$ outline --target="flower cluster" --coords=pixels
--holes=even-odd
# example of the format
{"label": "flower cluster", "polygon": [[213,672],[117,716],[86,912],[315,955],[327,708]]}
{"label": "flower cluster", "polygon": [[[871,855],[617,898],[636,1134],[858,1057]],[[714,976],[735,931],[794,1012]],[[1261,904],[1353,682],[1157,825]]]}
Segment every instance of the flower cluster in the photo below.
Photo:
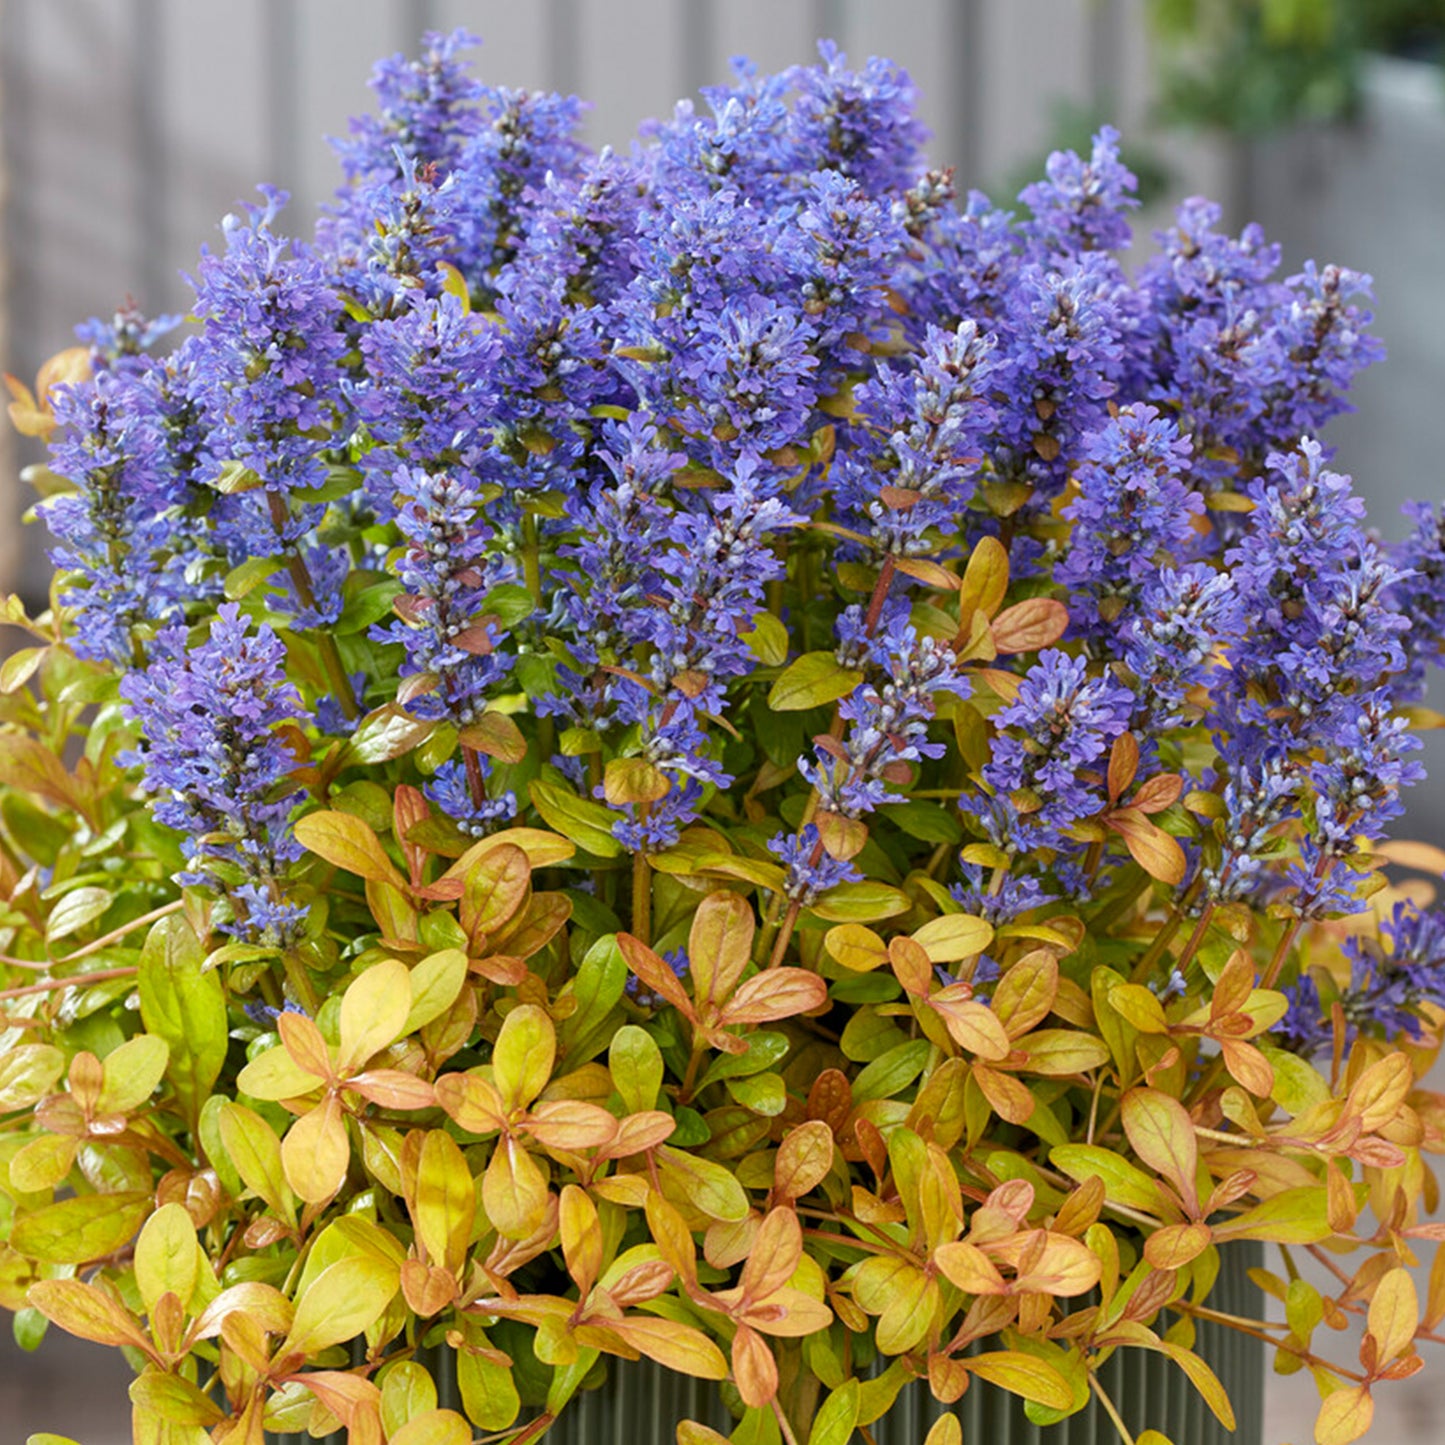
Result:
{"label": "flower cluster", "polygon": [[[462,31],[377,67],[379,111],[338,143],[345,182],[308,241],[282,236],[280,192],[225,222],[225,250],[201,256],[189,334],[154,356],[174,318],[92,321],[31,390],[8,378],[17,421],[52,444],[41,513],[55,538],[54,614],[3,613],[35,638],[0,669],[0,964],[15,1030],[46,1029],[34,1077],[73,1057],[67,1095],[36,1105],[45,1140],[0,1139],[0,1292],[142,1347],[137,1301],[159,1321],[136,1419],[238,1439],[268,1429],[349,1427],[354,1439],[473,1438],[461,1421],[400,1419],[429,1388],[396,1342],[448,1341],[476,1429],[505,1436],[526,1400],[560,1410],[601,1352],[732,1378],[748,1439],[819,1439],[806,1402],[854,1415],[853,1361],[893,1356],[868,1391],[916,1376],[953,1401],[986,1359],[1054,1416],[1084,1406],[1120,1346],[1155,1347],[1158,1310],[1200,1307],[1231,1237],[1378,1248],[1336,1301],[1291,1305],[1287,1330],[1365,1310],[1384,1373],[1410,1369],[1366,1298],[1396,1276],[1443,1117],[1390,1047],[1437,1044],[1445,1017],[1445,923],[1425,879],[1438,854],[1387,839],[1413,782],[1427,668],[1445,658],[1445,519],[1422,503],[1405,543],[1380,542],[1320,434],[1381,348],[1368,332],[1368,277],[1328,264],[1281,275],[1279,249],[1195,199],[1127,270],[1135,183],[1106,127],[1086,155],[1056,154],[1013,213],[924,165],[909,79],[882,59],[853,70],[835,48],[773,77],[747,66],[647,130],[625,156],[580,145],[576,98],[491,87],[469,75]],[[169,1240],[206,1228],[274,1349],[230,1328],[230,1288],[156,1292],[151,1243],[130,1241],[155,1199]],[[334,1314],[367,1343],[365,1364],[303,1372]],[[139,1078],[185,1139],[114,1123]],[[209,1317],[204,1398],[175,1346],[192,1303]],[[1069,1295],[1109,1289],[1118,1260],[1129,1260],[1131,1306],[1069,1314]],[[327,1297],[356,1248],[371,1318]],[[84,975],[30,976],[99,953],[98,991],[50,1002]],[[31,1104],[25,1071],[0,1077],[0,1103]],[[1378,1230],[1345,1180],[1368,1167]],[[97,1306],[81,1270],[124,1272]],[[809,1343],[777,1368],[769,1330]],[[834,1315],[870,1344],[838,1354]],[[1012,1361],[973,1344],[1010,1328]]]}
{"label": "flower cluster", "polygon": [[276,944],[290,942],[305,921],[305,910],[287,899],[286,870],[303,851],[290,833],[289,818],[301,795],[289,781],[298,761],[286,732],[306,722],[300,697],[285,675],[284,646],[268,627],[253,631],[235,604],[220,605],[206,641],[190,648],[183,625],[164,629],[156,637],[150,665],[125,677],[121,691],[143,737],[138,754],[146,789],[156,795],[155,816],[181,834],[191,870],[183,881],[217,886],[229,900],[234,915],[223,927],[241,939]]}

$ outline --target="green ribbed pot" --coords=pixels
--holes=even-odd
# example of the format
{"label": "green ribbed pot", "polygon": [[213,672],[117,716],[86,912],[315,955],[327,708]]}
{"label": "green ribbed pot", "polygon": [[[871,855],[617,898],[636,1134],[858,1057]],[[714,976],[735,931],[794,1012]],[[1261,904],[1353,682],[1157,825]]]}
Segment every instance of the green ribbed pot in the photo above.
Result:
{"label": "green ribbed pot", "polygon": [[[1262,1428],[1265,1352],[1260,1342],[1223,1326],[1203,1321],[1198,1328],[1196,1349],[1220,1378],[1238,1414],[1236,1432],[1225,1431],[1178,1367],[1161,1355],[1137,1349],[1118,1350],[1100,1371],[1100,1381],[1135,1436],[1152,1427],[1178,1445],[1263,1445]],[[718,1399],[716,1385],[672,1374],[644,1360],[633,1364],[613,1362],[606,1385],[575,1398],[545,1438],[545,1445],[675,1445],[675,1426],[681,1419],[695,1419],[727,1434],[736,1424]],[[955,1406],[939,1405],[921,1381],[904,1391],[890,1412],[869,1428],[876,1445],[920,1445],[931,1423],[950,1410],[959,1417],[964,1441],[984,1445],[1115,1445],[1119,1435],[1097,1401],[1058,1425],[1041,1427],[1027,1420],[1021,1401],[1006,1392],[976,1381]],[[1259,1245],[1235,1245],[1222,1251],[1222,1268],[1209,1303],[1223,1313],[1257,1317],[1261,1298],[1246,1272],[1261,1261]],[[451,1353],[440,1349],[422,1356],[437,1382],[440,1405],[460,1409]],[[272,1445],[316,1445],[309,1434],[267,1435]],[[326,1437],[323,1445],[345,1445],[345,1432]]]}

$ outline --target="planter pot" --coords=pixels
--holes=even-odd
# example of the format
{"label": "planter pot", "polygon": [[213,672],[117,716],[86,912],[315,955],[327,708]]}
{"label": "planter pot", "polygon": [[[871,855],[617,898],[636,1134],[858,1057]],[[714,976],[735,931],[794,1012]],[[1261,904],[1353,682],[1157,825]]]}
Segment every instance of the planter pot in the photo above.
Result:
{"label": "planter pot", "polygon": [[[1224,1430],[1178,1367],[1163,1356],[1136,1349],[1117,1351],[1100,1372],[1100,1381],[1134,1435],[1154,1428],[1179,1445],[1261,1445],[1265,1354],[1262,1344],[1226,1327],[1204,1322],[1198,1329],[1196,1349],[1218,1374],[1237,1412],[1237,1431]],[[735,1426],[711,1383],[678,1376],[644,1361],[633,1364],[613,1362],[606,1385],[576,1398],[545,1437],[546,1445],[675,1445],[677,1421],[696,1419],[726,1434]],[[869,1428],[875,1445],[919,1445],[932,1422],[950,1410],[960,1418],[963,1439],[995,1445],[1113,1445],[1118,1433],[1097,1401],[1057,1426],[1040,1427],[1027,1420],[1021,1400],[993,1387],[978,1382],[952,1407],[937,1404],[922,1381],[905,1390],[888,1414]],[[1237,1245],[1223,1251],[1221,1271],[1209,1304],[1222,1312],[1257,1317],[1261,1298],[1246,1272],[1260,1261],[1259,1245]],[[451,1357],[445,1349],[427,1355],[442,1405],[460,1409]],[[313,1438],[302,1433],[266,1437],[274,1445],[314,1445]],[[344,1432],[326,1438],[325,1445],[346,1445]]]}

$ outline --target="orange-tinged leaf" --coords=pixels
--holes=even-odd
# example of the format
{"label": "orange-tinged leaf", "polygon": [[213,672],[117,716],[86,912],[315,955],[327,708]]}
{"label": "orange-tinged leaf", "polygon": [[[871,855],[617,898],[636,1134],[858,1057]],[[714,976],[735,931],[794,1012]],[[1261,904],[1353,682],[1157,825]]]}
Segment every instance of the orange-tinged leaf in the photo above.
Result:
{"label": "orange-tinged leaf", "polygon": [[585,1299],[601,1272],[603,1263],[603,1236],[596,1207],[584,1189],[568,1183],[561,1192],[558,1218],[561,1244],[568,1271],[578,1288],[580,1297]]}
{"label": "orange-tinged leaf", "polygon": [[1400,1052],[1394,1052],[1372,1064],[1364,1070],[1350,1090],[1343,1109],[1344,1116],[1358,1118],[1362,1132],[1373,1133],[1393,1119],[1413,1085],[1413,1072],[1407,1056]]}
{"label": "orange-tinged leaf", "polygon": [[567,860],[576,853],[576,844],[559,834],[543,829],[520,827],[500,831],[471,845],[463,855],[452,863],[443,875],[444,880],[464,879],[479,859],[500,846],[516,846],[523,851],[534,869],[548,867]]}
{"label": "orange-tinged leaf", "polygon": [[1001,1295],[1006,1293],[1008,1287],[1002,1275],[989,1257],[977,1246],[965,1241],[956,1241],[942,1246],[933,1253],[933,1261],[949,1281],[966,1294],[979,1295]]}
{"label": "orange-tinged leaf", "polygon": [[728,1437],[721,1434],[704,1424],[691,1420],[683,1420],[678,1423],[676,1429],[676,1445],[729,1445]]}
{"label": "orange-tinged leaf", "polygon": [[466,1132],[485,1135],[506,1125],[506,1111],[499,1093],[491,1082],[477,1074],[469,1072],[445,1073],[437,1080],[434,1089],[437,1101],[452,1119]]}
{"label": "orange-tinged leaf", "polygon": [[1140,755],[1137,741],[1132,732],[1126,731],[1115,738],[1111,750],[1107,773],[1107,792],[1110,803],[1114,805],[1133,780],[1136,774]]}
{"label": "orange-tinged leaf", "polygon": [[604,1152],[607,1157],[620,1159],[649,1150],[666,1141],[676,1130],[676,1119],[662,1111],[647,1111],[640,1114],[629,1115],[618,1122],[616,1134]]}
{"label": "orange-tinged leaf", "polygon": [[921,945],[906,936],[899,936],[890,940],[888,947],[889,959],[895,975],[907,993],[926,998],[933,983],[933,966],[927,953]]}
{"label": "orange-tinged leaf", "polygon": [[399,1069],[372,1069],[356,1075],[347,1082],[347,1089],[386,1109],[402,1111],[417,1111],[433,1107],[436,1102],[434,1086],[426,1080]]}
{"label": "orange-tinged leaf", "polygon": [[764,1409],[776,1395],[779,1381],[776,1361],[767,1343],[750,1326],[742,1325],[737,1329],[732,1346],[733,1376],[740,1395],[747,1406],[754,1409]]}
{"label": "orange-tinged leaf", "polygon": [[640,1353],[675,1372],[706,1380],[721,1380],[727,1377],[727,1361],[716,1344],[698,1329],[670,1320],[641,1316],[631,1316],[624,1319],[607,1321],[607,1326]]}
{"label": "orange-tinged leaf", "polygon": [[929,999],[929,1005],[942,1016],[952,1038],[963,1048],[983,1059],[997,1061],[1007,1058],[1011,1050],[1011,1042],[1002,1022],[988,1006],[971,998],[971,990],[967,984],[955,984],[947,987]]}
{"label": "orange-tinged leaf", "polygon": [[695,999],[700,1009],[706,1005],[719,1006],[730,998],[749,961],[756,926],[752,904],[741,895],[727,891],[717,891],[709,895],[699,904],[690,930],[688,955]]}
{"label": "orange-tinged leaf", "polygon": [[1058,991],[1059,969],[1054,955],[1044,950],[1038,950],[1024,956],[1003,974],[994,991],[991,1005],[1011,1040],[1017,1040],[1049,1014]]}
{"label": "orange-tinged leaf", "polygon": [[1419,1321],[1419,1301],[1414,1281],[1406,1269],[1397,1267],[1386,1272],[1379,1281],[1371,1298],[1368,1313],[1368,1331],[1375,1339],[1378,1352],[1378,1368],[1388,1364],[1411,1346]]}
{"label": "orange-tinged leaf", "polygon": [[1181,1269],[1205,1251],[1212,1241],[1212,1230],[1204,1222],[1189,1222],[1167,1226],[1154,1232],[1145,1242],[1144,1254],[1150,1265],[1156,1269],[1165,1270]]}
{"label": "orange-tinged leaf", "polygon": [[1347,1445],[1368,1433],[1374,1417],[1374,1402],[1366,1385],[1344,1387],[1331,1393],[1322,1403],[1315,1425],[1315,1439],[1318,1445]]}
{"label": "orange-tinged leaf", "polygon": [[515,845],[503,844],[476,858],[463,877],[463,891],[459,906],[459,917],[463,930],[475,941],[482,935],[498,933],[520,911],[531,892],[531,865],[525,852]]}
{"label": "orange-tinged leaf", "polygon": [[697,1281],[696,1262],[696,1246],[691,1233],[681,1215],[672,1203],[653,1190],[645,1200],[645,1212],[649,1230],[664,1260],[680,1280],[689,1287],[695,1286]]}
{"label": "orange-tinged leaf", "polygon": [[465,746],[509,764],[517,764],[525,759],[528,750],[525,738],[510,716],[489,710],[459,731],[459,741]]}
{"label": "orange-tinged leaf", "polygon": [[139,1322],[112,1296],[97,1286],[72,1279],[43,1279],[30,1286],[27,1296],[29,1304],[70,1334],[110,1347],[129,1346],[149,1352],[151,1348],[149,1338]]}
{"label": "orange-tinged leaf", "polygon": [[1233,1407],[1222,1384],[1212,1370],[1198,1354],[1165,1338],[1149,1347],[1165,1354],[1179,1366],[1226,1430],[1233,1431],[1237,1425]]}
{"label": "orange-tinged leaf", "polygon": [[773,1022],[822,1007],[827,1001],[827,985],[819,976],[800,968],[778,967],[753,976],[737,988],[717,1019],[719,1026],[727,1028]]}
{"label": "orange-tinged leaf", "polygon": [[1141,784],[1131,800],[1130,806],[1146,814],[1162,811],[1177,801],[1182,791],[1183,781],[1179,774],[1158,774]]}
{"label": "orange-tinged leaf", "polygon": [[630,934],[620,932],[617,936],[617,944],[632,971],[652,993],[664,999],[691,1021],[696,1017],[691,1000],[673,971],[652,949]]}
{"label": "orange-tinged leaf", "polygon": [[342,998],[339,1021],[338,1071],[350,1074],[362,1067],[370,1058],[400,1037],[405,1027],[412,1003],[410,974],[406,966],[398,960],[387,959],[370,967],[348,986]]}
{"label": "orange-tinged leaf", "polygon": [[829,1328],[833,1320],[833,1313],[826,1304],[796,1288],[784,1287],[774,1291],[765,1298],[743,1308],[739,1313],[739,1319],[766,1334],[785,1337],[805,1337]]}
{"label": "orange-tinged leaf", "polygon": [[322,1204],[334,1197],[344,1182],[350,1159],[350,1149],[339,1100],[334,1094],[328,1094],[324,1101],[293,1122],[281,1144],[281,1158],[287,1182],[298,1197],[309,1203]]}
{"label": "orange-tinged leaf", "polygon": [[315,1022],[308,1015],[286,1009],[277,1018],[277,1031],[287,1052],[301,1071],[328,1080],[333,1072],[329,1049]]}
{"label": "orange-tinged leaf", "polygon": [[1220,1046],[1227,1070],[1234,1079],[1257,1098],[1268,1099],[1273,1092],[1275,1079],[1274,1071],[1268,1060],[1260,1050],[1248,1042],[1222,1038]]}
{"label": "orange-tinged leaf", "polygon": [[1184,1107],[1176,1099],[1157,1090],[1135,1088],[1125,1095],[1122,1104],[1122,1120],[1132,1148],[1140,1160],[1170,1182],[1180,1195],[1191,1214],[1197,1216],[1199,1210],[1196,1190],[1197,1144],[1193,1123]]}
{"label": "orange-tinged leaf", "polygon": [[615,807],[648,803],[664,798],[671,787],[671,782],[665,773],[647,758],[639,756],[613,758],[606,765],[603,784],[606,802]]}
{"label": "orange-tinged leaf", "polygon": [[617,1135],[618,1121],[615,1116],[600,1106],[581,1100],[544,1101],[533,1109],[525,1126],[527,1132],[545,1148],[570,1152],[605,1148]]}
{"label": "orange-tinged leaf", "polygon": [[796,1270],[803,1253],[801,1226],[796,1215],[790,1208],[779,1207],[770,1211],[762,1222],[752,1249],[743,1267],[740,1282],[743,1299],[754,1300],[764,1299],[786,1284]]}
{"label": "orange-tinged leaf", "polygon": [[1045,598],[1030,598],[1015,604],[993,617],[991,628],[994,644],[999,653],[1008,654],[1037,651],[1050,646],[1061,638],[1068,629],[1069,613],[1061,601]]}
{"label": "orange-tinged leaf", "polygon": [[483,1206],[490,1221],[500,1234],[514,1240],[526,1240],[543,1222],[547,1211],[548,1193],[546,1181],[537,1164],[517,1140],[504,1134],[498,1141],[483,1178]]}
{"label": "orange-tinged leaf", "polygon": [[247,1281],[224,1289],[206,1307],[196,1321],[191,1333],[195,1340],[213,1338],[220,1333],[224,1321],[233,1313],[243,1313],[264,1332],[282,1335],[290,1329],[294,1314],[292,1303],[274,1287],[257,1281]]}
{"label": "orange-tinged leaf", "polygon": [[1027,1086],[1011,1074],[991,1069],[980,1060],[975,1060],[971,1067],[974,1080],[992,1108],[1006,1121],[1023,1125],[1032,1118],[1036,1105],[1034,1095]]}
{"label": "orange-tinged leaf", "polygon": [[293,827],[297,839],[306,849],[334,865],[363,878],[387,883],[405,890],[406,880],[387,855],[376,833],[358,816],[331,810],[321,810],[299,818]]}
{"label": "orange-tinged leaf", "polygon": [[1122,808],[1103,815],[1105,825],[1121,836],[1134,860],[1154,879],[1176,886],[1182,882],[1187,865],[1183,849],[1177,840],[1154,824],[1140,809]]}
{"label": "orange-tinged leaf", "polygon": [[972,1373],[992,1384],[1052,1409],[1067,1410],[1073,1407],[1073,1392],[1063,1375],[1046,1361],[1019,1351],[1004,1350],[982,1353],[963,1361]]}
{"label": "orange-tinged leaf", "polygon": [[832,1128],[820,1120],[810,1120],[790,1130],[779,1145],[774,1164],[774,1191],[777,1196],[791,1201],[801,1198],[822,1182],[831,1168],[836,1150]]}
{"label": "orange-tinged leaf", "polygon": [[531,1004],[523,1004],[508,1013],[493,1049],[492,1063],[495,1086],[506,1111],[527,1107],[541,1092],[550,1079],[556,1055],[556,1034],[551,1018],[543,1009]]}

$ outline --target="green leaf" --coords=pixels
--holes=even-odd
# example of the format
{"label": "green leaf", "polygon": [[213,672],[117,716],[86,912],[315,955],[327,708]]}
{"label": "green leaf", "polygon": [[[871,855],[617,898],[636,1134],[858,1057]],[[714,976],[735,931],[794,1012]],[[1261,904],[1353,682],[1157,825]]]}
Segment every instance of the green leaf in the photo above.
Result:
{"label": "green leaf", "polygon": [[859,1382],[851,1377],[838,1388],[832,1391],[818,1410],[808,1437],[808,1445],[846,1445],[851,1439],[858,1420],[859,1404]]}
{"label": "green leaf", "polygon": [[926,1065],[933,1046],[927,1039],[915,1039],[894,1046],[866,1065],[854,1079],[852,1090],[855,1104],[873,1100],[892,1098],[904,1090],[919,1076]]}
{"label": "green leaf", "polygon": [[1213,1232],[1217,1241],[1249,1239],[1288,1244],[1306,1245],[1329,1239],[1335,1232],[1329,1222],[1327,1193],[1323,1185],[1288,1188],[1257,1205],[1216,1225]]}
{"label": "green leaf", "polygon": [[664,1071],[662,1054],[653,1038],[639,1026],[628,1023],[616,1031],[609,1050],[608,1068],[613,1084],[629,1114],[641,1113],[655,1109]]}
{"label": "green leaf", "polygon": [[787,1094],[786,1087],[781,1076],[771,1071],[743,1078],[727,1080],[726,1087],[729,1093],[740,1105],[754,1113],[770,1118],[779,1116],[787,1106]]}
{"label": "green leaf", "polygon": [[228,601],[239,602],[264,583],[284,565],[279,557],[251,557],[227,573],[223,583],[224,594]]}
{"label": "green leaf", "polygon": [[211,480],[211,485],[217,490],[227,495],[243,493],[261,488],[263,484],[261,476],[238,460],[229,460],[223,463],[216,477]]}
{"label": "green leaf", "polygon": [[267,1122],[245,1106],[226,1101],[218,1113],[218,1128],[226,1155],[246,1186],[266,1202],[272,1211],[289,1227],[295,1224],[295,1200],[285,1175],[281,1160],[280,1141]]}
{"label": "green leaf", "polygon": [[393,601],[401,592],[401,584],[393,577],[360,587],[346,602],[343,611],[331,630],[338,636],[352,635],[365,630],[391,613]]}
{"label": "green leaf", "polygon": [[135,1251],[135,1272],[137,1288],[148,1313],[154,1313],[157,1302],[166,1291],[175,1294],[184,1309],[189,1303],[197,1283],[199,1262],[195,1227],[184,1207],[177,1203],[167,1203],[151,1215],[140,1232]]}
{"label": "green leaf", "polygon": [[82,886],[71,890],[62,896],[50,914],[46,930],[47,941],[53,943],[78,932],[106,912],[114,898],[109,890],[99,887]]}
{"label": "green leaf", "polygon": [[10,1235],[10,1243],[15,1252],[43,1264],[80,1264],[112,1254],[131,1240],[151,1210],[154,1198],[149,1191],[125,1191],[113,1193],[83,1195],[66,1199],[17,1218]]}
{"label": "green leaf", "polygon": [[411,970],[410,982],[412,1001],[402,1032],[403,1036],[409,1035],[444,1014],[457,999],[467,979],[468,961],[466,954],[458,949],[447,949],[427,956]]}
{"label": "green leaf", "polygon": [[608,1020],[625,992],[628,969],[614,936],[610,934],[599,939],[588,948],[575,978],[562,992],[569,990],[576,1001],[575,1012],[560,1021],[558,1028],[559,1047],[570,1065],[586,1061],[608,1045]]}
{"label": "green leaf", "polygon": [[536,603],[531,593],[526,587],[513,583],[496,586],[484,596],[481,608],[482,613],[495,615],[504,629],[510,629],[531,616],[536,609]]}
{"label": "green leaf", "polygon": [[622,844],[613,836],[612,827],[618,816],[601,804],[580,797],[569,788],[535,779],[528,787],[531,801],[549,827],[571,840],[594,856],[605,858],[614,857],[622,852]]}
{"label": "green leaf", "polygon": [[493,1048],[492,1065],[495,1086],[507,1110],[524,1108],[537,1098],[550,1079],[556,1053],[555,1031],[550,1016],[537,1005],[523,1004],[508,1013]]}
{"label": "green leaf", "polygon": [[1099,1177],[1105,1185],[1106,1197],[1110,1202],[1152,1212],[1159,1208],[1159,1192],[1156,1184],[1144,1171],[1114,1152],[1099,1146],[1084,1144],[1068,1144],[1053,1148],[1049,1156],[1051,1164],[1080,1184],[1093,1177]]}
{"label": "green leaf", "polygon": [[395,703],[388,703],[366,715],[346,744],[345,755],[348,761],[367,765],[385,762],[407,754],[424,742],[436,729],[436,723],[413,718]]}
{"label": "green leaf", "polygon": [[312,1355],[364,1332],[379,1317],[397,1291],[400,1273],[396,1267],[371,1255],[349,1255],[323,1269],[308,1285],[298,1301],[294,1321],[280,1354]]}
{"label": "green leaf", "polygon": [[50,1092],[65,1070],[66,1060],[60,1049],[48,1044],[23,1044],[0,1053],[0,1114],[31,1107]]}
{"label": "green leaf", "polygon": [[739,634],[740,638],[765,667],[782,666],[787,660],[789,645],[787,630],[781,621],[770,612],[760,610],[754,615],[752,628]]}
{"label": "green leaf", "polygon": [[841,666],[833,651],[818,651],[801,655],[774,681],[768,696],[768,706],[775,712],[797,711],[831,703],[852,692],[864,679],[861,670]]}
{"label": "green leaf", "polygon": [[715,1220],[735,1224],[746,1218],[750,1211],[748,1196],[730,1168],[664,1144],[656,1150],[659,1170],[665,1191]]}
{"label": "green leaf", "polygon": [[831,889],[810,907],[809,911],[818,918],[831,922],[873,922],[906,913],[912,905],[908,896],[896,887],[870,880],[841,884]]}
{"label": "green leaf", "polygon": [[151,928],[142,951],[138,979],[141,1017],[148,1031],[170,1047],[166,1075],[188,1120],[195,1121],[223,1067],[229,1043],[225,996],[218,972],[202,970],[202,948],[189,922],[178,913],[161,920]]}
{"label": "green leaf", "polygon": [[955,812],[933,803],[918,801],[906,801],[882,806],[878,811],[892,821],[908,836],[933,844],[957,844],[963,839],[963,830]]}
{"label": "green leaf", "polygon": [[788,1036],[774,1032],[758,1031],[747,1034],[748,1050],[739,1054],[718,1053],[705,1073],[698,1087],[698,1093],[710,1084],[724,1080],[741,1078],[767,1070],[786,1056],[791,1046]]}
{"label": "green leaf", "polygon": [[104,1114],[125,1114],[137,1109],[148,1100],[166,1071],[169,1050],[164,1040],[152,1034],[140,1034],[122,1044],[108,1054],[103,1064],[103,1082],[96,1103],[97,1112]]}

